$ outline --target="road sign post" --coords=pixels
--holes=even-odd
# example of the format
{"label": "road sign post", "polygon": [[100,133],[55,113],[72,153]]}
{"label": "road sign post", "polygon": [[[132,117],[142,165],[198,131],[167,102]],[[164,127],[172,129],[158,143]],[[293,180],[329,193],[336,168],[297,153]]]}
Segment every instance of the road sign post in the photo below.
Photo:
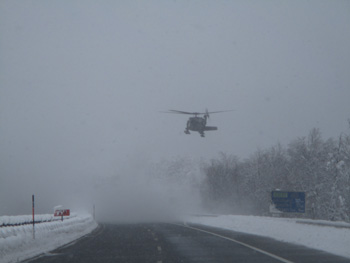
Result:
{"label": "road sign post", "polygon": [[65,209],[61,206],[57,206],[59,207],[55,208],[54,215],[56,217],[60,216],[61,217],[61,221],[63,221],[64,216],[70,216],[70,209]]}

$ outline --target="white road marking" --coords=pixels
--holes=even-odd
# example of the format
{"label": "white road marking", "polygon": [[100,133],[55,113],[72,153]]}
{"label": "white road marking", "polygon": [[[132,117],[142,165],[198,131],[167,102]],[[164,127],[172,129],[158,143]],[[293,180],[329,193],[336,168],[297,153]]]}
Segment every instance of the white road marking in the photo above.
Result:
{"label": "white road marking", "polygon": [[184,225],[179,225],[188,228],[199,231],[216,236],[236,243],[254,250],[261,253],[278,260],[285,263],[293,263],[293,262],[278,256],[268,252],[255,247],[237,240],[223,236],[218,234],[201,229],[194,227],[188,226],[185,222]]}
{"label": "white road marking", "polygon": [[157,248],[160,253],[162,250],[160,246],[157,247]]}

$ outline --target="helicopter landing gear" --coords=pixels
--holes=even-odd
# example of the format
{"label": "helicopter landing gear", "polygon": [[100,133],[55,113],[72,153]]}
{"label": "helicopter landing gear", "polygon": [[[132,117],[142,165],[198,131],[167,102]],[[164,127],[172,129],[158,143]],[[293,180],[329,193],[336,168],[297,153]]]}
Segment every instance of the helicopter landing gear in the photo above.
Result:
{"label": "helicopter landing gear", "polygon": [[183,132],[186,134],[190,134],[189,130],[187,129]]}

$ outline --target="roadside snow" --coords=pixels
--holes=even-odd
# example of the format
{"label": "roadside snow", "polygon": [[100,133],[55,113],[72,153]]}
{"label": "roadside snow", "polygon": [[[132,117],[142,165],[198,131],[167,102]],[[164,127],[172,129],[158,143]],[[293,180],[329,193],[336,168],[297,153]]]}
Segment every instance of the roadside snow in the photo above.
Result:
{"label": "roadside snow", "polygon": [[221,215],[219,216],[193,216],[187,217],[185,221],[189,223],[193,223],[211,226],[227,229],[239,232],[243,232],[251,234],[270,237],[282,241],[302,245],[345,257],[350,258],[350,224],[344,223],[336,223],[325,221],[308,220],[264,217],[250,216]]}
{"label": "roadside snow", "polygon": [[[74,217],[61,221],[48,222],[37,224],[35,226],[35,239],[33,239],[33,229],[32,225],[27,225],[11,227],[0,227],[0,263],[18,262],[35,256],[44,253],[48,252],[73,241],[93,231],[97,227],[97,223],[93,219],[91,215],[77,215]],[[0,221],[8,223],[21,222],[25,222],[26,216],[14,217],[0,217]],[[44,214],[42,218],[48,218]]]}
{"label": "roadside snow", "polygon": [[[20,216],[0,216],[0,227],[2,226],[19,224],[32,223],[32,215],[22,215]],[[53,221],[57,220],[58,222],[61,218],[60,217],[56,217],[52,214],[41,214],[39,215],[35,215],[35,221],[38,222]],[[72,216],[65,216],[64,219],[67,219],[72,218],[78,216],[75,214],[70,215]],[[1,232],[0,230],[0,234],[1,236]]]}

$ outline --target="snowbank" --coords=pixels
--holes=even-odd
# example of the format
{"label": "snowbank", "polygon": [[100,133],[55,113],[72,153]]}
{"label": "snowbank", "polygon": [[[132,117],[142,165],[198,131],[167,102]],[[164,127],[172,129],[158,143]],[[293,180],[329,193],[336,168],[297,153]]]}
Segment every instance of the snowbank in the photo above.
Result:
{"label": "snowbank", "polygon": [[[33,229],[32,225],[27,225],[11,227],[0,227],[0,263],[17,262],[52,250],[75,240],[91,232],[97,227],[97,223],[93,219],[91,215],[76,215],[76,216],[66,220],[41,223],[35,225],[35,239],[33,239]],[[10,218],[8,217],[0,217],[0,221],[7,223],[23,223],[23,221],[26,216],[21,216],[16,218],[14,217]],[[42,216],[45,218],[48,216],[44,215]],[[40,218],[36,216],[36,220]]]}
{"label": "snowbank", "polygon": [[[32,222],[32,215],[23,215],[19,216],[1,216],[0,219],[0,227],[5,226],[15,225],[26,224],[31,224]],[[53,214],[42,214],[38,215],[35,215],[35,222],[48,222],[57,220],[57,221],[62,219],[60,217],[56,217],[55,218]],[[64,219],[67,219],[72,218],[78,216],[75,214],[70,215],[72,216],[65,216]],[[0,234],[1,236],[1,231]]]}
{"label": "snowbank", "polygon": [[350,224],[344,223],[336,223],[323,221],[277,218],[250,216],[244,216],[222,215],[220,216],[193,216],[186,218],[187,222],[217,227],[241,232],[270,237],[282,241],[302,245],[345,257],[350,258],[350,252],[349,248],[350,240]]}

